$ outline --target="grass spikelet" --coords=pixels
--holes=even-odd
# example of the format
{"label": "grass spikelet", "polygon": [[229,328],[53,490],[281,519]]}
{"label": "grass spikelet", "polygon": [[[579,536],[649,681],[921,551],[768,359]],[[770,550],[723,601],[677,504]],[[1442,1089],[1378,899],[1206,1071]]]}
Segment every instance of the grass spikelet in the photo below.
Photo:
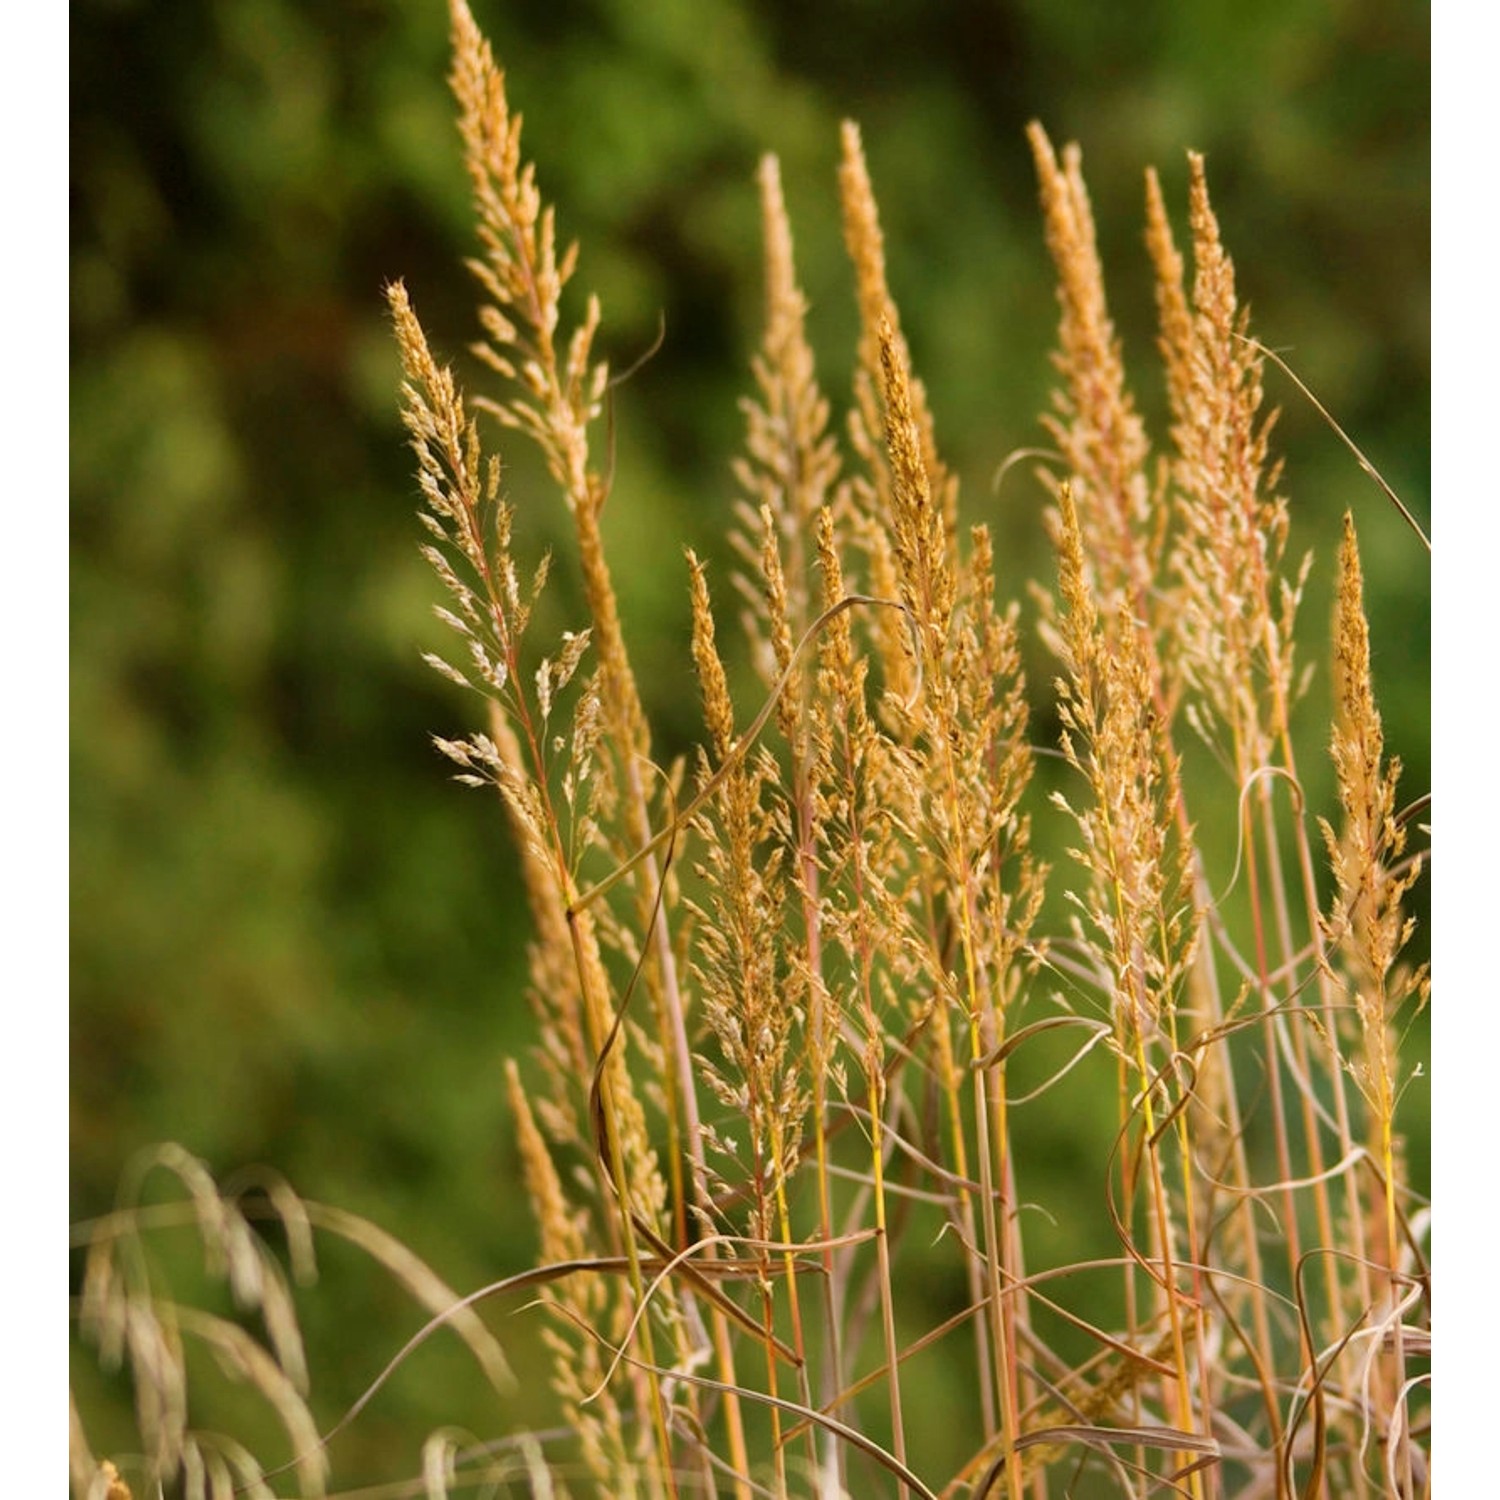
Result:
{"label": "grass spikelet", "polygon": [[1181,308],[1172,291],[1173,258],[1163,242],[1157,249],[1159,304],[1167,321],[1169,379],[1186,388],[1173,429],[1179,530],[1170,565],[1183,593],[1175,637],[1181,669],[1229,734],[1235,771],[1241,782],[1267,761],[1271,745],[1285,737],[1295,689],[1291,643],[1302,578],[1282,580],[1277,573],[1289,530],[1286,500],[1275,491],[1280,467],[1270,459],[1268,441],[1276,414],[1263,415],[1262,357],[1245,337],[1249,312],[1238,304],[1233,264],[1224,249],[1210,202],[1202,156],[1190,154],[1190,222],[1193,236],[1192,337],[1187,372],[1181,370]]}
{"label": "grass spikelet", "polygon": [[1155,1031],[1163,1005],[1171,1005],[1190,958],[1195,917],[1181,857],[1168,850],[1172,836],[1170,791],[1176,780],[1175,765],[1163,761],[1163,744],[1144,652],[1136,626],[1128,614],[1106,629],[1083,574],[1081,529],[1069,485],[1060,490],[1060,585],[1070,679],[1058,682],[1065,757],[1089,782],[1095,809],[1076,812],[1084,843],[1081,859],[1099,883],[1102,899],[1088,915],[1103,940],[1125,1035],[1138,1039]]}
{"label": "grass spikelet", "polygon": [[939,458],[932,415],[923,384],[910,375],[911,361],[887,279],[883,233],[858,125],[846,120],[841,129],[840,193],[846,246],[854,269],[861,329],[855,390],[855,408],[850,417],[853,446],[873,469],[878,514],[883,517],[887,498],[879,440],[882,429],[879,394],[884,384],[882,346],[888,338],[909,381],[908,397],[927,484],[943,518],[945,536],[952,539],[957,529],[958,482]]}
{"label": "grass spikelet", "polygon": [[806,301],[796,280],[792,239],[776,157],[766,156],[758,169],[766,266],[765,321],[762,346],[750,363],[759,397],[741,400],[746,420],[745,455],[735,461],[734,472],[746,496],[732,540],[748,568],[739,583],[748,603],[747,621],[756,666],[768,691],[783,673],[790,674],[776,707],[781,734],[794,749],[794,775],[805,775],[806,736],[800,727],[806,713],[806,683],[801,662],[794,659],[794,647],[810,626],[817,592],[811,543],[815,515],[829,502],[843,464],[829,426],[829,404],[817,381],[814,356],[805,334]]}
{"label": "grass spikelet", "polygon": [[1403,899],[1421,873],[1422,860],[1403,860],[1407,833],[1396,815],[1395,793],[1401,769],[1399,759],[1385,760],[1383,727],[1371,684],[1369,629],[1364,610],[1362,573],[1352,517],[1346,513],[1340,554],[1334,654],[1337,703],[1331,749],[1343,815],[1342,833],[1320,821],[1336,888],[1324,928],[1352,995],[1363,1047],[1352,1072],[1370,1111],[1371,1149],[1382,1170],[1385,1254],[1393,1272],[1403,1257],[1397,1226],[1398,1148],[1393,1122],[1401,1083],[1397,1067],[1397,1019],[1410,1002],[1425,1003],[1430,987],[1425,966],[1402,969],[1397,963],[1414,925],[1403,909]]}
{"label": "grass spikelet", "polygon": [[[709,1080],[722,1101],[741,1117],[747,1130],[752,1196],[748,1234],[757,1240],[776,1238],[775,1201],[796,1161],[804,1093],[790,1054],[793,1020],[802,1011],[801,996],[785,972],[779,942],[785,919],[776,893],[782,890],[784,810],[764,801],[777,780],[774,764],[761,755],[731,764],[711,803],[699,814],[704,830],[706,884],[713,896],[699,928],[698,973],[706,1018],[717,1039],[726,1066],[709,1068]],[[704,777],[731,757],[736,747],[733,710],[722,662],[717,654],[705,572],[701,563],[690,555],[694,654],[711,742]]]}
{"label": "grass spikelet", "polygon": [[[1420,874],[1421,862],[1403,863],[1407,832],[1395,816],[1395,794],[1401,768],[1399,760],[1385,761],[1382,723],[1372,688],[1368,623],[1364,612],[1362,572],[1352,517],[1346,513],[1339,562],[1335,655],[1337,707],[1331,750],[1346,827],[1340,839],[1325,820],[1323,826],[1337,891],[1327,927],[1361,981],[1357,1011],[1378,1059],[1361,1082],[1388,1107],[1394,1082],[1380,1037],[1392,1005],[1384,991],[1412,927],[1401,911],[1402,899]],[[1419,970],[1403,978],[1400,1000],[1424,991],[1424,972]]]}
{"label": "grass spikelet", "polygon": [[490,300],[480,311],[487,338],[475,351],[518,391],[510,400],[486,405],[502,421],[528,433],[541,448],[572,509],[598,503],[589,470],[587,428],[597,413],[607,377],[606,367],[589,361],[600,312],[594,300],[561,358],[555,345],[561,322],[560,296],[577,263],[577,246],[569,246],[558,259],[554,211],[543,203],[533,164],[522,162],[520,141],[522,118],[510,110],[503,75],[464,0],[450,0],[454,61],[450,81],[459,106],[459,124],[484,255],[469,264]]}
{"label": "grass spikelet", "polygon": [[1065,147],[1060,162],[1041,124],[1034,122],[1027,129],[1040,184],[1047,244],[1057,271],[1060,318],[1056,366],[1064,382],[1044,423],[1058,445],[1072,485],[1072,499],[1088,541],[1084,556],[1092,591],[1109,621],[1123,605],[1144,618],[1158,570],[1159,528],[1153,524],[1146,470],[1148,447],[1143,424],[1127,389],[1120,343],[1108,310],[1092,212],[1076,144]]}
{"label": "grass spikelet", "polygon": [[1155,294],[1159,325],[1158,345],[1162,359],[1171,418],[1178,426],[1191,421],[1193,380],[1194,324],[1184,288],[1184,263],[1175,243],[1157,172],[1152,167],[1146,173],[1146,242],[1155,273]]}
{"label": "grass spikelet", "polygon": [[881,387],[885,418],[886,451],[892,477],[891,525],[896,559],[900,570],[903,602],[933,647],[940,654],[953,608],[955,587],[949,566],[944,521],[936,506],[914,414],[908,372],[890,316],[883,314],[879,327]]}
{"label": "grass spikelet", "polygon": [[[760,187],[766,267],[765,323],[762,347],[750,365],[760,399],[741,402],[747,419],[746,458],[736,463],[736,472],[753,503],[755,515],[765,505],[777,517],[784,542],[795,547],[804,542],[812,518],[833,490],[842,463],[829,429],[829,405],[817,381],[814,354],[806,335],[806,300],[796,280],[791,230],[782,193],[779,164],[774,156],[765,157],[757,174]],[[805,627],[805,613],[796,616]]]}

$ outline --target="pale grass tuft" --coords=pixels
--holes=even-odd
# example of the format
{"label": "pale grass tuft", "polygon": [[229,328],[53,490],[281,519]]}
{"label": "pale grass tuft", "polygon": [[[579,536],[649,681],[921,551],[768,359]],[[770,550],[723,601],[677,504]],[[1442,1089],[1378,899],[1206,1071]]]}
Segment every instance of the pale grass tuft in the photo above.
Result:
{"label": "pale grass tuft", "polygon": [[[499,1343],[474,1311],[407,1246],[353,1213],[303,1200],[276,1174],[257,1168],[217,1185],[203,1162],[170,1143],[143,1154],[126,1175],[115,1211],[75,1230],[75,1240],[87,1247],[84,1281],[75,1313],[81,1336],[96,1346],[105,1368],[125,1367],[133,1389],[142,1451],[129,1472],[140,1472],[143,1493],[173,1481],[187,1497],[271,1496],[275,1474],[233,1435],[197,1426],[188,1378],[187,1347],[194,1344],[210,1354],[224,1378],[247,1389],[278,1420],[294,1458],[281,1468],[295,1471],[302,1495],[323,1495],[329,1475],[326,1442],[313,1414],[297,1304],[280,1262],[255,1228],[255,1220],[272,1219],[284,1233],[292,1277],[303,1287],[315,1281],[314,1232],[330,1233],[369,1253],[422,1309],[443,1317],[468,1346],[488,1384],[502,1394],[515,1390],[515,1379]],[[264,1337],[238,1321],[180,1302],[172,1296],[160,1255],[169,1237],[188,1227],[196,1230],[209,1276],[227,1283],[241,1318],[258,1317]],[[122,1495],[131,1493],[110,1462],[95,1463],[74,1406],[70,1423],[70,1464],[75,1498],[105,1494],[106,1474]],[[146,1178],[157,1169],[170,1173],[188,1195],[174,1202],[140,1202]]]}

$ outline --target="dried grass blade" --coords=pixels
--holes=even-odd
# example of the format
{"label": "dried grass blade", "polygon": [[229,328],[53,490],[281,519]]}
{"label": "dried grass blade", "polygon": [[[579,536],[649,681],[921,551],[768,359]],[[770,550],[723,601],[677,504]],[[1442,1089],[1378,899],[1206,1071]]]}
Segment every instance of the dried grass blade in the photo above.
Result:
{"label": "dried grass blade", "polygon": [[1281,356],[1256,339],[1235,334],[1263,356],[1270,359],[1299,389],[1350,451],[1362,469],[1380,488],[1413,530],[1427,551],[1431,553],[1431,541],[1419,522],[1393,489],[1321,402]]}

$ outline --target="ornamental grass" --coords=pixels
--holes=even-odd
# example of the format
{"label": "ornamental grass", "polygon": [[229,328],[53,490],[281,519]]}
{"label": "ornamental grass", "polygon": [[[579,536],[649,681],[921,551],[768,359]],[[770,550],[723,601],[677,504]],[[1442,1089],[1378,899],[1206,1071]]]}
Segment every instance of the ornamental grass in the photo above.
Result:
{"label": "ornamental grass", "polygon": [[[1402,1152],[1403,1036],[1428,996],[1425,968],[1404,959],[1425,814],[1384,749],[1353,518],[1333,558],[1288,555],[1290,490],[1274,452],[1265,370],[1196,154],[1180,229],[1152,173],[1144,209],[1170,421],[1148,435],[1111,320],[1079,150],[1029,131],[1060,311],[1045,446],[1002,503],[1033,508],[1056,554],[1050,577],[1015,577],[986,525],[969,525],[888,280],[876,196],[857,127],[843,127],[837,192],[861,328],[851,392],[820,386],[776,159],[760,164],[765,320],[743,398],[744,442],[722,518],[737,563],[726,577],[685,552],[682,682],[702,706],[698,748],[675,760],[656,751],[604,540],[612,473],[601,305],[563,311],[578,265],[524,153],[505,78],[462,0],[452,0],[454,90],[476,221],[482,391],[461,391],[400,283],[388,288],[426,545],[453,646],[430,664],[473,696],[473,732],[436,743],[461,781],[502,802],[525,878],[534,1046],[502,1073],[541,1251],[535,1271],[461,1296],[374,1227],[263,1179],[216,1184],[186,1152],[164,1152],[207,1250],[256,1324],[191,1311],[153,1281],[142,1242],[173,1214],[131,1206],[93,1225],[79,1321],[104,1358],[130,1367],[143,1440],[134,1471],[95,1459],[74,1408],[74,1494],[337,1494],[308,1394],[292,1291],[316,1233],[349,1237],[383,1262],[440,1326],[458,1330],[498,1394],[496,1441],[434,1435],[405,1493],[675,1497],[1421,1496],[1429,1493],[1427,1211]],[[297,1458],[280,1471],[194,1425],[182,1349],[204,1342],[264,1395]],[[1108,1122],[1086,1203],[1026,1148],[1028,1113],[1085,1100]],[[565,556],[529,555],[518,542],[504,457],[525,443],[538,448],[573,529]],[[500,1311],[545,1321],[549,1381],[557,1420],[544,1430],[511,1431]],[[573,574],[584,609],[561,634],[537,627],[552,568]],[[1106,1225],[1111,1252],[1079,1261],[1050,1226],[1084,1216]],[[1333,569],[1333,638],[1298,609],[1313,568]],[[1309,806],[1300,764],[1331,753],[1337,806]],[[1333,722],[1309,722],[1303,690],[1314,668],[1333,681]]]}

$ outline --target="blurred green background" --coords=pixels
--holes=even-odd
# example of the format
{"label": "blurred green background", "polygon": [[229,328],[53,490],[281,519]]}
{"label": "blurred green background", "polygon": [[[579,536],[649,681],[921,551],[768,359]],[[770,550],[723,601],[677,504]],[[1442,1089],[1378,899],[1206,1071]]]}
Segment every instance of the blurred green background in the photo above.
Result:
{"label": "blurred green background", "polygon": [[[177,1139],[220,1171],[267,1161],[309,1196],[368,1214],[465,1289],[527,1264],[534,1243],[509,1144],[499,1059],[526,1046],[521,894],[497,806],[451,783],[427,736],[462,731],[474,709],[419,661],[436,637],[381,287],[402,276],[434,342],[476,385],[467,191],[446,87],[447,7],[439,1],[79,0],[72,7],[71,1205],[76,1219],[109,1205],[124,1162],[149,1142]],[[1050,576],[1036,484],[1017,469],[996,496],[991,479],[1009,452],[1039,440],[1056,312],[1023,125],[1080,143],[1137,398],[1153,421],[1163,408],[1142,224],[1143,168],[1157,164],[1181,235],[1188,147],[1206,151],[1215,204],[1260,336],[1284,353],[1418,515],[1428,517],[1429,8],[1395,0],[937,3],[933,0],[473,0],[527,120],[526,147],[606,313],[600,350],[620,369],[666,338],[614,403],[615,491],[605,518],[627,625],[665,754],[692,743],[682,539],[719,559],[761,299],[755,160],[779,153],[824,382],[838,404],[847,388],[856,323],[834,199],[838,121],[860,121],[884,223],[891,280],[966,506],[1001,530],[1002,586]],[[1318,661],[1303,760],[1323,809],[1328,578],[1342,510],[1355,509],[1369,577],[1378,690],[1409,798],[1428,788],[1429,585],[1426,555],[1316,414],[1272,371],[1296,554],[1318,554],[1303,618],[1303,661]],[[422,1319],[407,1302],[335,1255],[308,1310],[329,1421]],[[421,1434],[448,1419],[494,1428],[497,1414],[462,1360],[439,1352],[391,1391],[342,1450],[372,1474],[414,1471]],[[529,455],[515,451],[511,485],[526,549],[567,541],[560,507]],[[117,1391],[76,1362],[100,1450],[124,1438]],[[1413,1151],[1426,1156],[1426,1095],[1412,1094]]]}

